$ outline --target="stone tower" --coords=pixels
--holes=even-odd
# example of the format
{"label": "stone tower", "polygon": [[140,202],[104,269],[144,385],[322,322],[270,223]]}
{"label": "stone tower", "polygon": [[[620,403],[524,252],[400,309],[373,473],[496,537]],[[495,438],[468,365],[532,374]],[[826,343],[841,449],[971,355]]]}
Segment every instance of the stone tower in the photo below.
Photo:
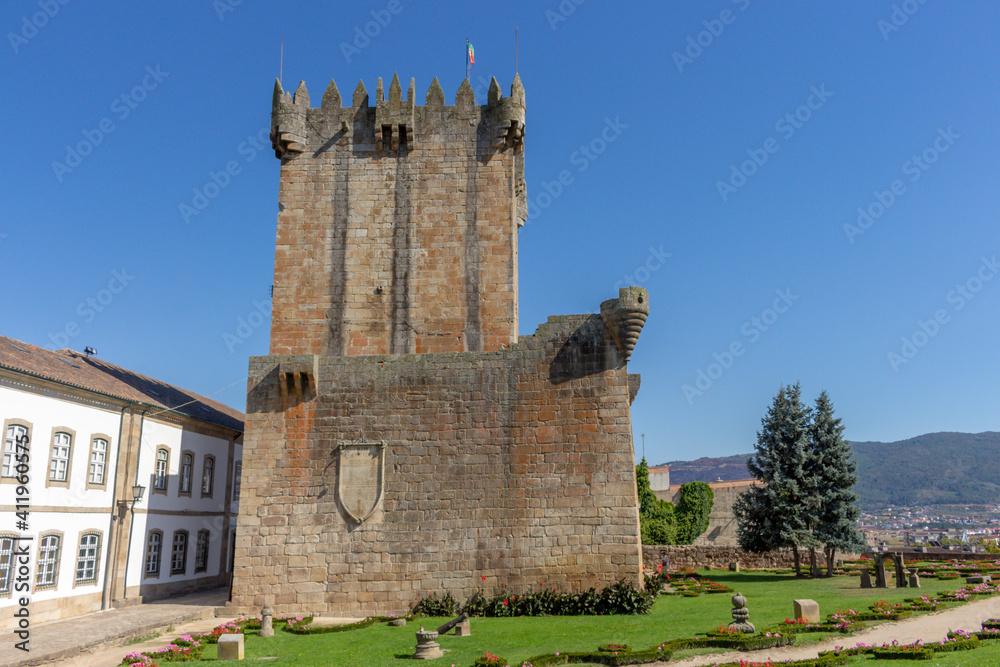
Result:
{"label": "stone tower", "polygon": [[570,590],[641,578],[641,554],[629,407],[640,385],[626,365],[649,311],[646,290],[631,287],[599,305],[599,313],[552,317],[531,336],[517,336],[517,232],[526,217],[524,161],[525,94],[518,77],[506,98],[494,78],[483,106],[465,80],[450,107],[436,78],[422,106],[416,106],[412,79],[405,100],[395,75],[386,96],[380,79],[373,105],[362,82],[346,107],[333,81],[315,109],[303,83],[291,97],[275,84],[271,137],[281,170],[270,356],[250,359],[242,489],[231,606],[243,614],[271,603],[277,613],[359,615],[406,612],[424,594],[447,591],[460,598],[504,584],[514,592],[546,583]]}
{"label": "stone tower", "polygon": [[497,350],[517,339],[517,230],[527,217],[523,175],[524,89],[516,77],[509,97],[501,97],[500,85],[493,79],[486,106],[476,106],[472,88],[466,81],[457,93],[455,106],[445,106],[443,91],[435,78],[422,106],[416,106],[413,79],[405,100],[396,74],[385,97],[381,78],[372,105],[363,83],[359,81],[350,106],[344,108],[337,87],[331,82],[318,109],[312,109],[304,83],[291,98],[276,84],[273,105],[273,136],[276,153],[282,160],[270,354],[362,355]]}

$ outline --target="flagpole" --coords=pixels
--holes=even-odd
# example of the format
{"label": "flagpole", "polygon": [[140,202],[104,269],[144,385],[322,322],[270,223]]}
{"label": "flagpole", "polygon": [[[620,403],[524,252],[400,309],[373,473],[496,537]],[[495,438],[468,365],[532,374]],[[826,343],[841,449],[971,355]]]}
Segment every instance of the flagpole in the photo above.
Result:
{"label": "flagpole", "polygon": [[469,55],[469,46],[470,42],[467,37],[466,44],[466,48],[465,52],[466,58],[466,79],[470,78],[469,77],[470,72]]}
{"label": "flagpole", "polygon": [[283,86],[283,35],[282,33],[281,40],[280,58],[279,73],[279,84]]}
{"label": "flagpole", "polygon": [[518,28],[516,25],[515,30],[515,74],[519,73],[518,72]]}

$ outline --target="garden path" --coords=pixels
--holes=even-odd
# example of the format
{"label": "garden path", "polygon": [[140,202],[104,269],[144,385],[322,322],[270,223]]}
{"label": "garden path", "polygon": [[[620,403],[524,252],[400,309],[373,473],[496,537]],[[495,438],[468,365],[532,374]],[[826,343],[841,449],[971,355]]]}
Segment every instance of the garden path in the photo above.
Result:
{"label": "garden path", "polygon": [[982,621],[1000,616],[1000,597],[992,597],[987,599],[968,603],[961,606],[894,622],[877,625],[859,633],[798,647],[794,646],[783,648],[744,652],[736,651],[718,654],[702,655],[682,660],[673,660],[668,663],[654,663],[654,665],[665,667],[694,667],[721,664],[742,660],[763,661],[769,658],[776,661],[809,659],[817,657],[819,651],[830,650],[837,646],[852,647],[859,642],[879,645],[897,640],[903,645],[922,639],[927,642],[942,640],[949,630],[980,631]]}

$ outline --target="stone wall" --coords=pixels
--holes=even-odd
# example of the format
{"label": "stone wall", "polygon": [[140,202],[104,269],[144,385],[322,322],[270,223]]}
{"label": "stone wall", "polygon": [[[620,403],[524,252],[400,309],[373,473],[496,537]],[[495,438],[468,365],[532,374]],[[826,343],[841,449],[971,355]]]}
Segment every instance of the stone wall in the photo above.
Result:
{"label": "stone wall", "polygon": [[669,557],[671,569],[677,569],[685,567],[700,568],[708,567],[717,568],[727,568],[731,562],[738,562],[741,568],[752,569],[790,568],[795,566],[791,550],[778,550],[762,554],[751,554],[734,547],[681,545],[649,546],[643,545],[642,549],[643,553],[643,564],[648,572],[654,571],[662,561],[662,556],[665,552]]}
{"label": "stone wall", "polygon": [[501,97],[498,84],[479,106],[467,81],[458,92],[455,106],[447,106],[436,78],[427,94],[426,105],[415,106],[413,81],[406,99],[395,77],[386,100],[380,79],[373,101],[361,83],[346,107],[332,81],[319,108],[312,108],[304,83],[292,97],[277,87],[272,122],[275,147],[282,160],[280,182],[270,354],[358,355],[497,350],[517,339],[517,232],[526,215],[521,136],[524,117],[524,90],[516,78],[509,97]]}
{"label": "stone wall", "polygon": [[[232,606],[242,614],[271,602],[277,613],[351,615],[406,612],[425,594],[449,591],[459,599],[506,584],[513,593],[545,583],[574,591],[623,579],[640,583],[641,557],[629,407],[635,386],[599,315],[554,317],[505,351],[349,357],[260,357],[251,359],[241,501]],[[340,444],[384,441],[383,494],[378,500],[376,460],[369,475],[345,474],[345,451]],[[282,396],[281,377],[301,374],[315,379],[315,394]],[[345,510],[360,516],[374,500],[375,512],[359,526]],[[379,458],[380,447],[372,445],[365,456]],[[353,500],[342,501],[348,482]]]}
{"label": "stone wall", "polygon": [[940,562],[953,560],[958,561],[994,561],[999,559],[997,554],[966,552],[958,550],[953,551],[946,548],[925,547],[922,551],[912,547],[902,548],[894,548],[890,547],[881,552],[867,551],[861,555],[872,561],[881,553],[900,553],[906,562],[921,561],[931,561]]}

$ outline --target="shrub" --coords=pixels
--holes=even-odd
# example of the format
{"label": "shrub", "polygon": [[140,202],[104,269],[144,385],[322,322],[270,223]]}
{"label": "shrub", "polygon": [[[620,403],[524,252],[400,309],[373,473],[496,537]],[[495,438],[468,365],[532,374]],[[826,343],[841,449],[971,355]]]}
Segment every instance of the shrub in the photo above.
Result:
{"label": "shrub", "polygon": [[931,649],[916,645],[900,646],[873,648],[872,653],[876,659],[889,660],[897,659],[904,660],[929,660],[933,658],[935,652]]}
{"label": "shrub", "polygon": [[515,595],[503,593],[488,597],[478,591],[461,610],[472,616],[499,617],[511,617],[553,615],[586,615],[645,614],[650,610],[656,596],[650,592],[637,590],[628,582],[622,580],[598,592],[593,588],[580,593],[562,593],[549,589]]}
{"label": "shrub", "polygon": [[414,613],[419,613],[426,616],[437,617],[450,617],[456,615],[457,603],[451,594],[447,593],[441,597],[437,597],[433,592],[431,594],[421,599],[413,609]]}

